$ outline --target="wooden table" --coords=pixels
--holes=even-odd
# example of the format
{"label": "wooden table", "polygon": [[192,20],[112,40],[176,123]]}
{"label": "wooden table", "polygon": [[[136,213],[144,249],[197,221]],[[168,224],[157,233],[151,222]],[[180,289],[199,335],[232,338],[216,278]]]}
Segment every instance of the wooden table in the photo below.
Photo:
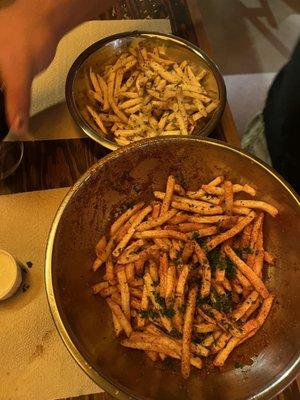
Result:
{"label": "wooden table", "polygon": [[[94,163],[110,151],[87,138],[77,139],[24,142],[24,158],[18,170],[10,177],[0,184],[0,194],[14,193],[38,190],[43,190],[70,186]],[[213,55],[204,27],[200,11],[196,0],[122,0],[116,8],[101,18],[106,19],[120,19],[169,18],[171,23],[172,31],[175,35],[182,37],[197,45],[210,55]],[[240,145],[239,139],[229,106],[227,105],[220,123],[211,136],[238,146]],[[70,117],[64,106],[58,106],[52,110],[45,111],[43,118],[49,119],[48,126],[44,123],[44,129],[54,129],[66,122],[69,129],[77,129],[70,121]],[[297,383],[295,380],[283,393],[277,396],[277,400],[297,400],[300,396]],[[113,398],[104,393],[77,397],[76,400],[107,400]],[[39,130],[39,120],[37,117],[32,124],[32,130]]]}

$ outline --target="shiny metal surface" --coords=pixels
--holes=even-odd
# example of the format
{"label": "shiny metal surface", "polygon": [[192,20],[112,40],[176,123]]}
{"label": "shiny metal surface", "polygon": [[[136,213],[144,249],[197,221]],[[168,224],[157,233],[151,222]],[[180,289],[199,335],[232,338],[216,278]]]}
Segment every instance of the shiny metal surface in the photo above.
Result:
{"label": "shiny metal surface", "polygon": [[66,99],[69,110],[73,118],[86,134],[99,143],[108,148],[114,150],[120,147],[112,138],[103,136],[86,110],[87,89],[86,78],[86,74],[90,67],[98,69],[102,67],[115,59],[117,54],[128,47],[134,40],[150,42],[154,44],[165,45],[169,56],[181,62],[185,59],[190,61],[192,65],[204,67],[211,72],[210,76],[204,80],[212,97],[220,101],[218,108],[214,112],[210,119],[205,123],[200,121],[192,135],[204,137],[209,135],[214,129],[223,113],[226,102],[226,90],[224,81],[215,63],[200,49],[183,39],[170,35],[152,32],[127,32],[111,36],[101,40],[95,43],[89,47],[76,59],[69,72],[66,83]]}
{"label": "shiny metal surface", "polygon": [[[72,188],[64,200],[55,218],[49,238],[46,259],[46,284],[49,303],[56,325],[65,344],[74,358],[87,374],[102,388],[119,399],[149,399],[180,400],[184,399],[223,400],[270,399],[292,381],[300,370],[300,296],[299,285],[300,277],[299,258],[300,217],[299,199],[287,184],[273,171],[258,160],[222,142],[195,138],[173,137],[139,142],[110,154],[93,166]],[[266,216],[266,248],[278,256],[278,262],[269,272],[268,287],[276,293],[277,300],[267,321],[257,335],[234,351],[227,367],[222,370],[200,371],[193,369],[190,377],[186,382],[181,378],[179,365],[175,363],[175,371],[161,364],[155,365],[140,352],[123,349],[114,335],[110,314],[103,300],[92,295],[89,284],[100,280],[101,271],[93,275],[90,271],[94,255],[94,247],[100,235],[105,232],[122,204],[143,199],[150,200],[153,190],[162,190],[170,172],[191,189],[196,189],[200,182],[205,182],[218,174],[224,174],[233,181],[254,185],[258,190],[257,198],[270,201],[280,210],[276,219]],[[243,370],[235,369],[234,362],[247,359],[254,362]]]}

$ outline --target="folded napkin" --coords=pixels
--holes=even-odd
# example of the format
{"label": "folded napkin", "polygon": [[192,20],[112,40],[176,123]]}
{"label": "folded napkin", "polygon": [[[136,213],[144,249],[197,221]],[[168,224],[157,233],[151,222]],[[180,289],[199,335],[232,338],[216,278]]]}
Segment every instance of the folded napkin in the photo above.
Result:
{"label": "folded napkin", "polygon": [[0,302],[0,400],[50,400],[101,392],[100,388],[89,379],[73,359],[65,347],[53,323],[47,302],[44,284],[44,263],[47,238],[50,227],[56,211],[67,191],[65,188],[52,190],[0,196],[0,211],[1,215],[0,234],[0,248],[9,252],[24,264],[30,261],[32,266],[25,275],[25,280],[16,296],[9,300]]}

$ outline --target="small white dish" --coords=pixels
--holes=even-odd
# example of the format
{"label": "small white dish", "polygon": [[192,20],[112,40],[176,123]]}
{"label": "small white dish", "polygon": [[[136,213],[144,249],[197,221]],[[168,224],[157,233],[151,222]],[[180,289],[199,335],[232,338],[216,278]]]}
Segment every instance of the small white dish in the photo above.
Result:
{"label": "small white dish", "polygon": [[22,275],[21,270],[18,264],[12,255],[3,250],[0,250],[0,301],[7,299],[14,295],[20,286],[22,281]]}

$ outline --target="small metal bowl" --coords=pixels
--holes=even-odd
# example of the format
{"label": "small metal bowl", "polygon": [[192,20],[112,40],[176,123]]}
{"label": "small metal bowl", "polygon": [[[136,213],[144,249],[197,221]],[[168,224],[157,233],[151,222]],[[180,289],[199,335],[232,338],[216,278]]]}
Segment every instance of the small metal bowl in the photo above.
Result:
{"label": "small metal bowl", "polygon": [[66,82],[66,100],[70,113],[75,121],[87,135],[102,145],[110,149],[114,150],[120,147],[114,140],[113,135],[105,137],[99,130],[86,110],[87,98],[87,93],[86,74],[90,67],[97,69],[97,67],[109,64],[122,51],[128,48],[134,39],[149,42],[153,44],[166,46],[168,56],[180,62],[186,59],[194,65],[207,69],[210,73],[204,80],[205,84],[208,88],[209,93],[214,98],[219,100],[219,105],[204,122],[199,122],[191,136],[197,136],[206,137],[214,130],[223,113],[226,102],[226,90],[223,78],[216,64],[207,56],[205,52],[183,39],[171,35],[153,32],[146,32],[134,31],[113,35],[103,39],[93,44],[80,54],[73,64],[68,74]]}
{"label": "small metal bowl", "polygon": [[[223,142],[176,136],[151,139],[140,141],[111,153],[88,170],[70,190],[60,207],[53,223],[49,237],[46,258],[46,284],[48,299],[54,320],[64,342],[73,357],[87,374],[101,387],[119,400],[183,400],[246,400],[271,399],[294,379],[300,371],[300,295],[299,286],[300,276],[299,259],[300,215],[299,198],[276,172],[257,159]],[[199,188],[199,183],[209,181],[217,175],[222,174],[236,182],[249,184],[257,188],[257,198],[272,203],[280,211],[276,218],[267,215],[265,227],[265,248],[277,256],[277,264],[269,269],[267,287],[276,294],[276,301],[269,316],[261,330],[256,335],[233,352],[224,369],[207,372],[192,369],[189,379],[185,381],[181,376],[179,362],[171,368],[163,363],[153,364],[142,352],[125,349],[115,336],[110,312],[104,300],[92,294],[90,284],[101,281],[102,268],[94,274],[90,270],[95,256],[94,249],[100,235],[106,232],[120,207],[140,201],[153,201],[153,190],[164,190],[168,174],[173,174],[184,185],[192,190]],[[237,361],[252,365],[242,369],[234,368]]]}

